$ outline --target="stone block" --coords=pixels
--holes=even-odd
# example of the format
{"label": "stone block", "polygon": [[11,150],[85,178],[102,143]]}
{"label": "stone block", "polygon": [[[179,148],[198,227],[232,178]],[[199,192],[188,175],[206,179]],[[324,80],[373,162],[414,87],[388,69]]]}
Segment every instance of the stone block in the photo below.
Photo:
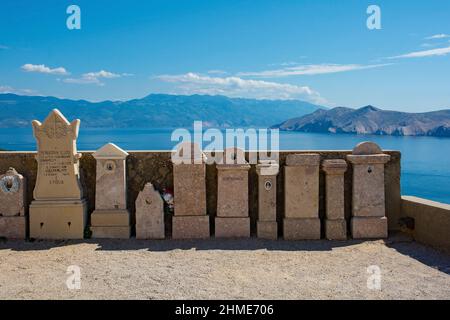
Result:
{"label": "stone block", "polygon": [[290,160],[291,166],[285,166],[285,173],[284,177],[285,187],[285,218],[318,218],[319,212],[319,167],[320,155],[312,154],[302,154],[300,155],[289,155],[288,157],[293,156],[291,162]]}
{"label": "stone block", "polygon": [[45,239],[83,239],[87,220],[87,206],[86,201],[47,201],[42,200],[38,201],[33,201],[30,206],[30,238]]}
{"label": "stone block", "polygon": [[126,210],[95,210],[91,215],[91,226],[130,226],[130,213]]}
{"label": "stone block", "polygon": [[321,226],[319,218],[285,218],[283,221],[283,236],[285,240],[315,240],[321,238]]}
{"label": "stone block", "polygon": [[4,237],[8,239],[26,239],[26,216],[6,216],[4,217],[0,217],[0,237]]}
{"label": "stone block", "polygon": [[172,239],[187,239],[210,238],[210,227],[209,216],[205,215],[200,216],[173,216],[172,221]]}
{"label": "stone block", "polygon": [[246,238],[250,237],[250,217],[215,217],[215,238]]}
{"label": "stone block", "polygon": [[129,239],[131,234],[130,229],[131,229],[129,225],[127,226],[91,226],[92,236],[92,238],[97,238],[118,239]]}
{"label": "stone block", "polygon": [[353,217],[351,220],[351,234],[354,239],[364,239],[387,238],[388,234],[388,222],[386,217]]}
{"label": "stone block", "polygon": [[346,240],[347,238],[347,224],[345,220],[344,219],[334,220],[326,219],[325,222],[325,235],[326,239],[331,240]]}
{"label": "stone block", "polygon": [[257,237],[260,238],[264,239],[277,240],[278,238],[278,225],[276,221],[258,221],[257,224]]}

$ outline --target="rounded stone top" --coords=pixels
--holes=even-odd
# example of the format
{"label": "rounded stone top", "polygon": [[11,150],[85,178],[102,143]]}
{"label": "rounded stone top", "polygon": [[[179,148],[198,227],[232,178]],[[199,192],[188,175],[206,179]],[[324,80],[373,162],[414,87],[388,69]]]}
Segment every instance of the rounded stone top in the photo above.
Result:
{"label": "rounded stone top", "polygon": [[367,142],[362,142],[357,145],[352,151],[353,156],[354,155],[365,155],[382,154],[383,152],[381,148],[375,143],[374,142],[366,141]]}

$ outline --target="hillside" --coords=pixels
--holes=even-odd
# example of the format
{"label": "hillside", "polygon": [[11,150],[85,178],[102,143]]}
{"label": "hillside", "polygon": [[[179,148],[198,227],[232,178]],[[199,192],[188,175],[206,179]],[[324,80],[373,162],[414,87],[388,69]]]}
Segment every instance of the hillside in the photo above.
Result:
{"label": "hillside", "polygon": [[195,95],[188,96],[178,95],[152,94],[141,99],[135,99],[127,101],[106,101],[93,103],[83,100],[72,100],[38,96],[21,96],[13,94],[0,94],[0,128],[31,126],[30,122],[34,119],[43,120],[52,108],[57,108],[70,120],[76,118],[81,119],[83,127],[106,128],[163,128],[190,127],[195,120],[202,120],[205,126],[211,126],[223,128],[230,127],[268,127],[274,123],[280,122],[287,118],[297,117],[316,111],[320,106],[297,100],[262,100],[231,98],[223,96]]}
{"label": "hillside", "polygon": [[372,106],[367,106],[359,109],[352,109],[343,107],[339,107],[328,110],[318,110],[308,115],[287,120],[278,125],[272,126],[281,130],[290,131],[310,132],[321,133],[342,133],[365,134],[406,136],[429,136],[450,137],[450,110],[445,110],[423,113],[410,113],[382,110]]}

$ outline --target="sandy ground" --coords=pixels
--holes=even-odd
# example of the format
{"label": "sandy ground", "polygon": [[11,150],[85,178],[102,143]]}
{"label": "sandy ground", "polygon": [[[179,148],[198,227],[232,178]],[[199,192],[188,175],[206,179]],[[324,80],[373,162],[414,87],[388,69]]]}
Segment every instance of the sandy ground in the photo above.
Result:
{"label": "sandy ground", "polygon": [[[242,240],[225,240],[177,241],[99,240],[51,242],[47,241],[26,242],[20,241],[11,241],[0,243],[0,299],[260,299],[368,299],[450,299],[450,256],[408,240],[393,237],[386,241],[348,241],[344,242],[316,241],[290,242],[286,241]],[[66,286],[67,268],[71,265],[78,265],[81,269],[81,290],[71,290]],[[367,268],[375,264],[381,268],[381,290],[368,290],[367,285],[368,276]]]}

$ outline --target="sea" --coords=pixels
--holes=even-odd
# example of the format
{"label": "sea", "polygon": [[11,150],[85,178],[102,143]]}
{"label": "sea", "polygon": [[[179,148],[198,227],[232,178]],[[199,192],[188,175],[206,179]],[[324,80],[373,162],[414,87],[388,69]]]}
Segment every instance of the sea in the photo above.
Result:
{"label": "sea", "polygon": [[[280,132],[279,136],[280,150],[350,150],[358,143],[364,141],[372,141],[378,144],[385,150],[399,150],[402,154],[401,166],[402,170],[401,182],[402,194],[421,197],[440,202],[450,204],[450,138],[426,137],[409,137],[366,135],[336,134],[323,134],[292,132]],[[173,129],[127,129],[81,128],[77,144],[79,151],[88,151],[95,150],[108,142],[112,142],[126,150],[170,150],[179,142],[171,140]],[[0,149],[15,151],[36,151],[36,145],[31,128],[0,128]]]}

